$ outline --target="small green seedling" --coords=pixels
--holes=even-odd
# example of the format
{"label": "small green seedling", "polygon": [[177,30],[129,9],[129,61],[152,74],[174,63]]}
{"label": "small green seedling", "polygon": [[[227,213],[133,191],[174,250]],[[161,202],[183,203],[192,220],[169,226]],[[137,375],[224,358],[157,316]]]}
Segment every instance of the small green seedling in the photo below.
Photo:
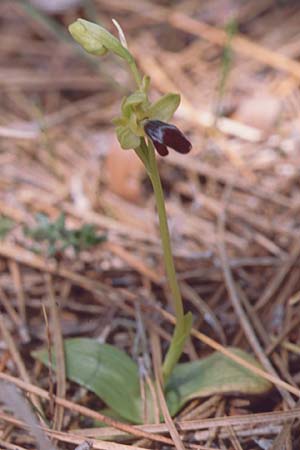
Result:
{"label": "small green seedling", "polygon": [[225,94],[226,86],[232,65],[233,60],[232,41],[237,31],[237,22],[233,19],[227,23],[225,29],[227,37],[222,56],[220,76],[219,83],[217,91],[216,114],[216,120],[219,117],[222,103]]}
{"label": "small green seedling", "polygon": [[[217,352],[206,358],[189,363],[178,364],[181,355],[192,326],[192,316],[190,312],[185,313],[174,265],[162,186],[159,174],[155,150],[162,156],[166,156],[171,149],[186,155],[191,149],[191,143],[177,127],[168,123],[179,105],[181,97],[176,93],[168,93],[152,104],[149,97],[150,80],[148,76],[141,77],[134,59],[127,47],[124,35],[119,26],[120,40],[115,37],[102,27],[81,18],[68,27],[71,35],[88,53],[101,56],[109,52],[118,56],[127,63],[136,84],[136,90],[122,100],[120,116],[113,121],[116,127],[116,132],[121,148],[125,150],[133,149],[144,165],[153,187],[157,208],[165,267],[176,317],[176,323],[170,345],[164,358],[162,369],[165,396],[171,415],[176,414],[185,403],[193,398],[221,393],[239,392],[252,395],[266,393],[271,387],[270,383],[221,354]],[[147,389],[145,395],[141,396],[138,366],[127,354],[109,344],[101,344],[95,340],[76,338],[65,340],[65,350],[67,374],[68,378],[88,388],[101,397],[114,413],[133,423],[140,423],[144,422],[145,401],[147,405],[149,423],[154,420],[153,399]],[[239,349],[231,349],[233,353],[256,366],[260,366],[253,358]],[[49,364],[47,350],[41,350],[33,355],[44,363]]]}
{"label": "small green seedling", "polygon": [[9,232],[11,231],[15,224],[12,220],[5,216],[0,216],[0,240],[4,239]]}
{"label": "small green seedling", "polygon": [[52,222],[45,214],[37,214],[36,216],[37,226],[32,228],[26,227],[24,229],[24,233],[33,240],[40,243],[46,243],[48,247],[47,252],[48,256],[52,257],[63,252],[68,248],[72,248],[77,253],[82,250],[87,249],[102,242],[107,238],[103,235],[97,235],[94,225],[90,224],[85,224],[81,227],[76,229],[68,229],[66,226],[64,213],[61,213],[57,219]]}

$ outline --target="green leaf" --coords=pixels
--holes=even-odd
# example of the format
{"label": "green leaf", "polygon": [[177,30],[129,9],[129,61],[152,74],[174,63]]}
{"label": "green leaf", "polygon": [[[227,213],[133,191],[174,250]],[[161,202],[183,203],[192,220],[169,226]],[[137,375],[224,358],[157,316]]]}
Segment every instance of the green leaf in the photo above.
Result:
{"label": "green leaf", "polygon": [[48,256],[54,256],[58,252],[63,251],[69,247],[73,247],[76,252],[98,244],[106,240],[106,236],[97,234],[95,226],[91,224],[84,224],[81,228],[75,229],[66,229],[65,216],[62,212],[55,222],[49,221],[48,217],[42,214],[38,214],[36,218],[38,226],[34,228],[25,227],[24,232],[25,234],[36,241],[41,242],[46,241],[48,244]]}
{"label": "green leaf", "polygon": [[89,21],[79,18],[69,26],[69,30],[73,38],[88,52],[97,55],[103,55],[107,50],[111,51],[122,58],[131,63],[133,59],[129,51],[124,47],[122,45],[119,40],[110,33],[104,28],[99,25]]}
{"label": "green leaf", "polygon": [[[248,370],[219,352],[216,352],[211,355],[202,359],[188,363],[178,364],[175,368],[166,387],[166,397],[170,412],[173,415],[181,409],[187,401],[196,398],[210,396],[218,393],[225,394],[237,393],[247,395],[254,395],[265,394],[273,387],[270,382]],[[231,348],[231,352],[261,369],[261,365],[251,356],[242,350],[235,348]]]}
{"label": "green leaf", "polygon": [[128,126],[118,126],[117,125],[116,130],[117,137],[121,147],[124,149],[133,149],[137,148],[140,144],[140,138],[133,133]]}
{"label": "green leaf", "polygon": [[96,227],[92,224],[84,224],[81,229],[76,230],[72,230],[71,235],[73,237],[73,241],[72,246],[78,251],[81,249],[86,249],[93,246],[106,241],[106,235],[97,235],[96,231]]}
{"label": "green leaf", "polygon": [[[107,417],[114,419],[120,422],[126,423],[130,423],[126,420],[119,414],[115,411],[110,408],[104,408],[100,410],[100,413]],[[95,427],[104,427],[108,425],[106,423],[97,420],[93,420],[95,421],[93,423]]]}
{"label": "green leaf", "polygon": [[[137,364],[124,352],[111,345],[105,344],[101,344],[94,339],[82,338],[74,338],[64,340],[66,364],[66,374],[69,379],[76,382],[90,390],[100,397],[110,408],[126,419],[134,423],[141,423],[142,410],[141,405],[139,380]],[[33,356],[47,365],[49,364],[47,348],[33,353]],[[52,364],[55,368],[55,359]]]}
{"label": "green leaf", "polygon": [[149,119],[161,120],[166,122],[170,120],[177,109],[180,103],[180,95],[173,93],[168,93],[162,97],[157,101],[151,105],[147,112]]}
{"label": "green leaf", "polygon": [[[94,339],[82,338],[66,339],[64,343],[65,348],[66,368],[67,377],[90,390],[100,397],[114,413],[133,423],[143,423],[143,416],[144,406],[141,398],[138,371],[137,365],[126,353],[108,344],[101,344]],[[247,395],[258,395],[265,394],[273,387],[270,382],[244,368],[219,352],[216,352],[206,358],[188,363],[178,364],[175,368],[167,384],[165,391],[166,399],[172,417],[191,399],[210,396],[218,393],[225,394],[237,393]],[[257,367],[261,367],[259,363],[251,356],[239,349],[231,348],[231,351]],[[44,349],[32,353],[34,357],[49,366],[48,355],[48,349]],[[147,394],[148,421],[150,424],[153,417],[153,408],[149,391]],[[52,365],[55,369],[55,357]]]}

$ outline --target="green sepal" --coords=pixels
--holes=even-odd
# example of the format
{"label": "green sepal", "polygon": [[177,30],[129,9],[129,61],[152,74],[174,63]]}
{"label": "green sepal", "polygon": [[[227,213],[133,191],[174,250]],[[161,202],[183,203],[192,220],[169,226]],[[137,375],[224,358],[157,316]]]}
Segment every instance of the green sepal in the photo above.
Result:
{"label": "green sepal", "polygon": [[126,108],[127,97],[123,97],[121,104],[121,106],[122,118],[127,119],[129,119],[132,111],[131,110],[130,108]]}
{"label": "green sepal", "polygon": [[74,39],[88,52],[97,55],[104,55],[108,50],[112,52],[131,63],[133,58],[129,51],[124,47],[122,45],[119,40],[110,33],[104,28],[99,25],[89,21],[79,18],[69,26],[69,31]]}
{"label": "green sepal", "polygon": [[167,122],[170,120],[177,109],[180,103],[180,95],[173,93],[168,93],[162,97],[157,101],[151,105],[147,111],[147,115],[149,119],[159,120]]}
{"label": "green sepal", "polygon": [[116,130],[117,137],[121,147],[124,149],[133,149],[137,148],[140,144],[140,137],[136,136],[137,135],[133,133],[129,127],[130,126],[118,126],[117,125]]}

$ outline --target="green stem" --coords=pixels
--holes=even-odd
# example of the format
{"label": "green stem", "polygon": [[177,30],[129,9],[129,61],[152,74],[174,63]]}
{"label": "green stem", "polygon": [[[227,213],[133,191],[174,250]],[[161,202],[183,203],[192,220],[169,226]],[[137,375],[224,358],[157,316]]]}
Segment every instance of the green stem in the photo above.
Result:
{"label": "green stem", "polygon": [[141,76],[137,67],[134,58],[133,60],[133,57],[131,61],[128,61],[129,66],[135,81],[139,89],[142,87],[142,80]]}
{"label": "green stem", "polygon": [[[163,191],[159,174],[155,152],[153,145],[150,140],[147,146],[144,138],[141,138],[141,144],[139,148],[135,149],[136,153],[143,163],[148,173],[153,187],[159,219],[159,223],[163,252],[165,268],[173,300],[176,318],[176,323],[168,350],[164,360],[162,370],[163,378],[165,385],[169,378],[183,351],[186,340],[189,336],[192,325],[192,317],[191,313],[184,314],[183,304],[180,290],[176,275],[175,266],[172,251]],[[142,87],[142,80],[134,60],[128,63],[139,89]]]}
{"label": "green stem", "polygon": [[147,146],[144,140],[142,140],[142,148],[147,150],[148,156],[148,172],[154,191],[159,219],[159,223],[164,259],[165,268],[173,300],[176,317],[176,323],[171,342],[169,348],[165,357],[162,370],[165,384],[182,353],[184,345],[190,331],[192,318],[190,314],[184,315],[183,303],[179,286],[177,279],[174,261],[171,246],[170,235],[168,225],[163,191],[159,174],[155,152],[151,140]]}
{"label": "green stem", "polygon": [[174,300],[174,305],[177,319],[181,319],[184,315],[181,295],[176,276],[174,261],[171,248],[169,228],[168,225],[165,205],[164,196],[157,164],[157,162],[154,150],[151,144],[147,146],[148,148],[151,172],[150,176],[155,196],[157,209],[159,220],[160,231],[163,249],[165,266],[166,271],[171,291],[172,296]]}

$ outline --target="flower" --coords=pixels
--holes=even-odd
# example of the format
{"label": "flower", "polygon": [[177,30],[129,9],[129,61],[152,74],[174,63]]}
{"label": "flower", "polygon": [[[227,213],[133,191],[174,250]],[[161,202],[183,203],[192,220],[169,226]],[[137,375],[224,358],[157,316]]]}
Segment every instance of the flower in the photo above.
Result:
{"label": "flower", "polygon": [[127,97],[123,99],[121,107],[121,116],[114,119],[113,122],[115,124],[117,136],[120,144],[123,149],[135,149],[139,147],[141,143],[141,138],[145,136],[144,124],[148,121],[169,121],[180,104],[180,96],[175,93],[170,93],[166,94],[152,104],[150,102],[148,98],[149,81],[149,77],[144,77],[142,83],[142,87]]}
{"label": "flower", "polygon": [[180,153],[184,154],[188,153],[192,149],[192,145],[189,141],[179,129],[174,125],[158,120],[147,120],[144,125],[144,130],[147,135],[152,141],[154,146],[158,152],[162,156],[166,156],[169,152],[167,147],[169,147]]}

